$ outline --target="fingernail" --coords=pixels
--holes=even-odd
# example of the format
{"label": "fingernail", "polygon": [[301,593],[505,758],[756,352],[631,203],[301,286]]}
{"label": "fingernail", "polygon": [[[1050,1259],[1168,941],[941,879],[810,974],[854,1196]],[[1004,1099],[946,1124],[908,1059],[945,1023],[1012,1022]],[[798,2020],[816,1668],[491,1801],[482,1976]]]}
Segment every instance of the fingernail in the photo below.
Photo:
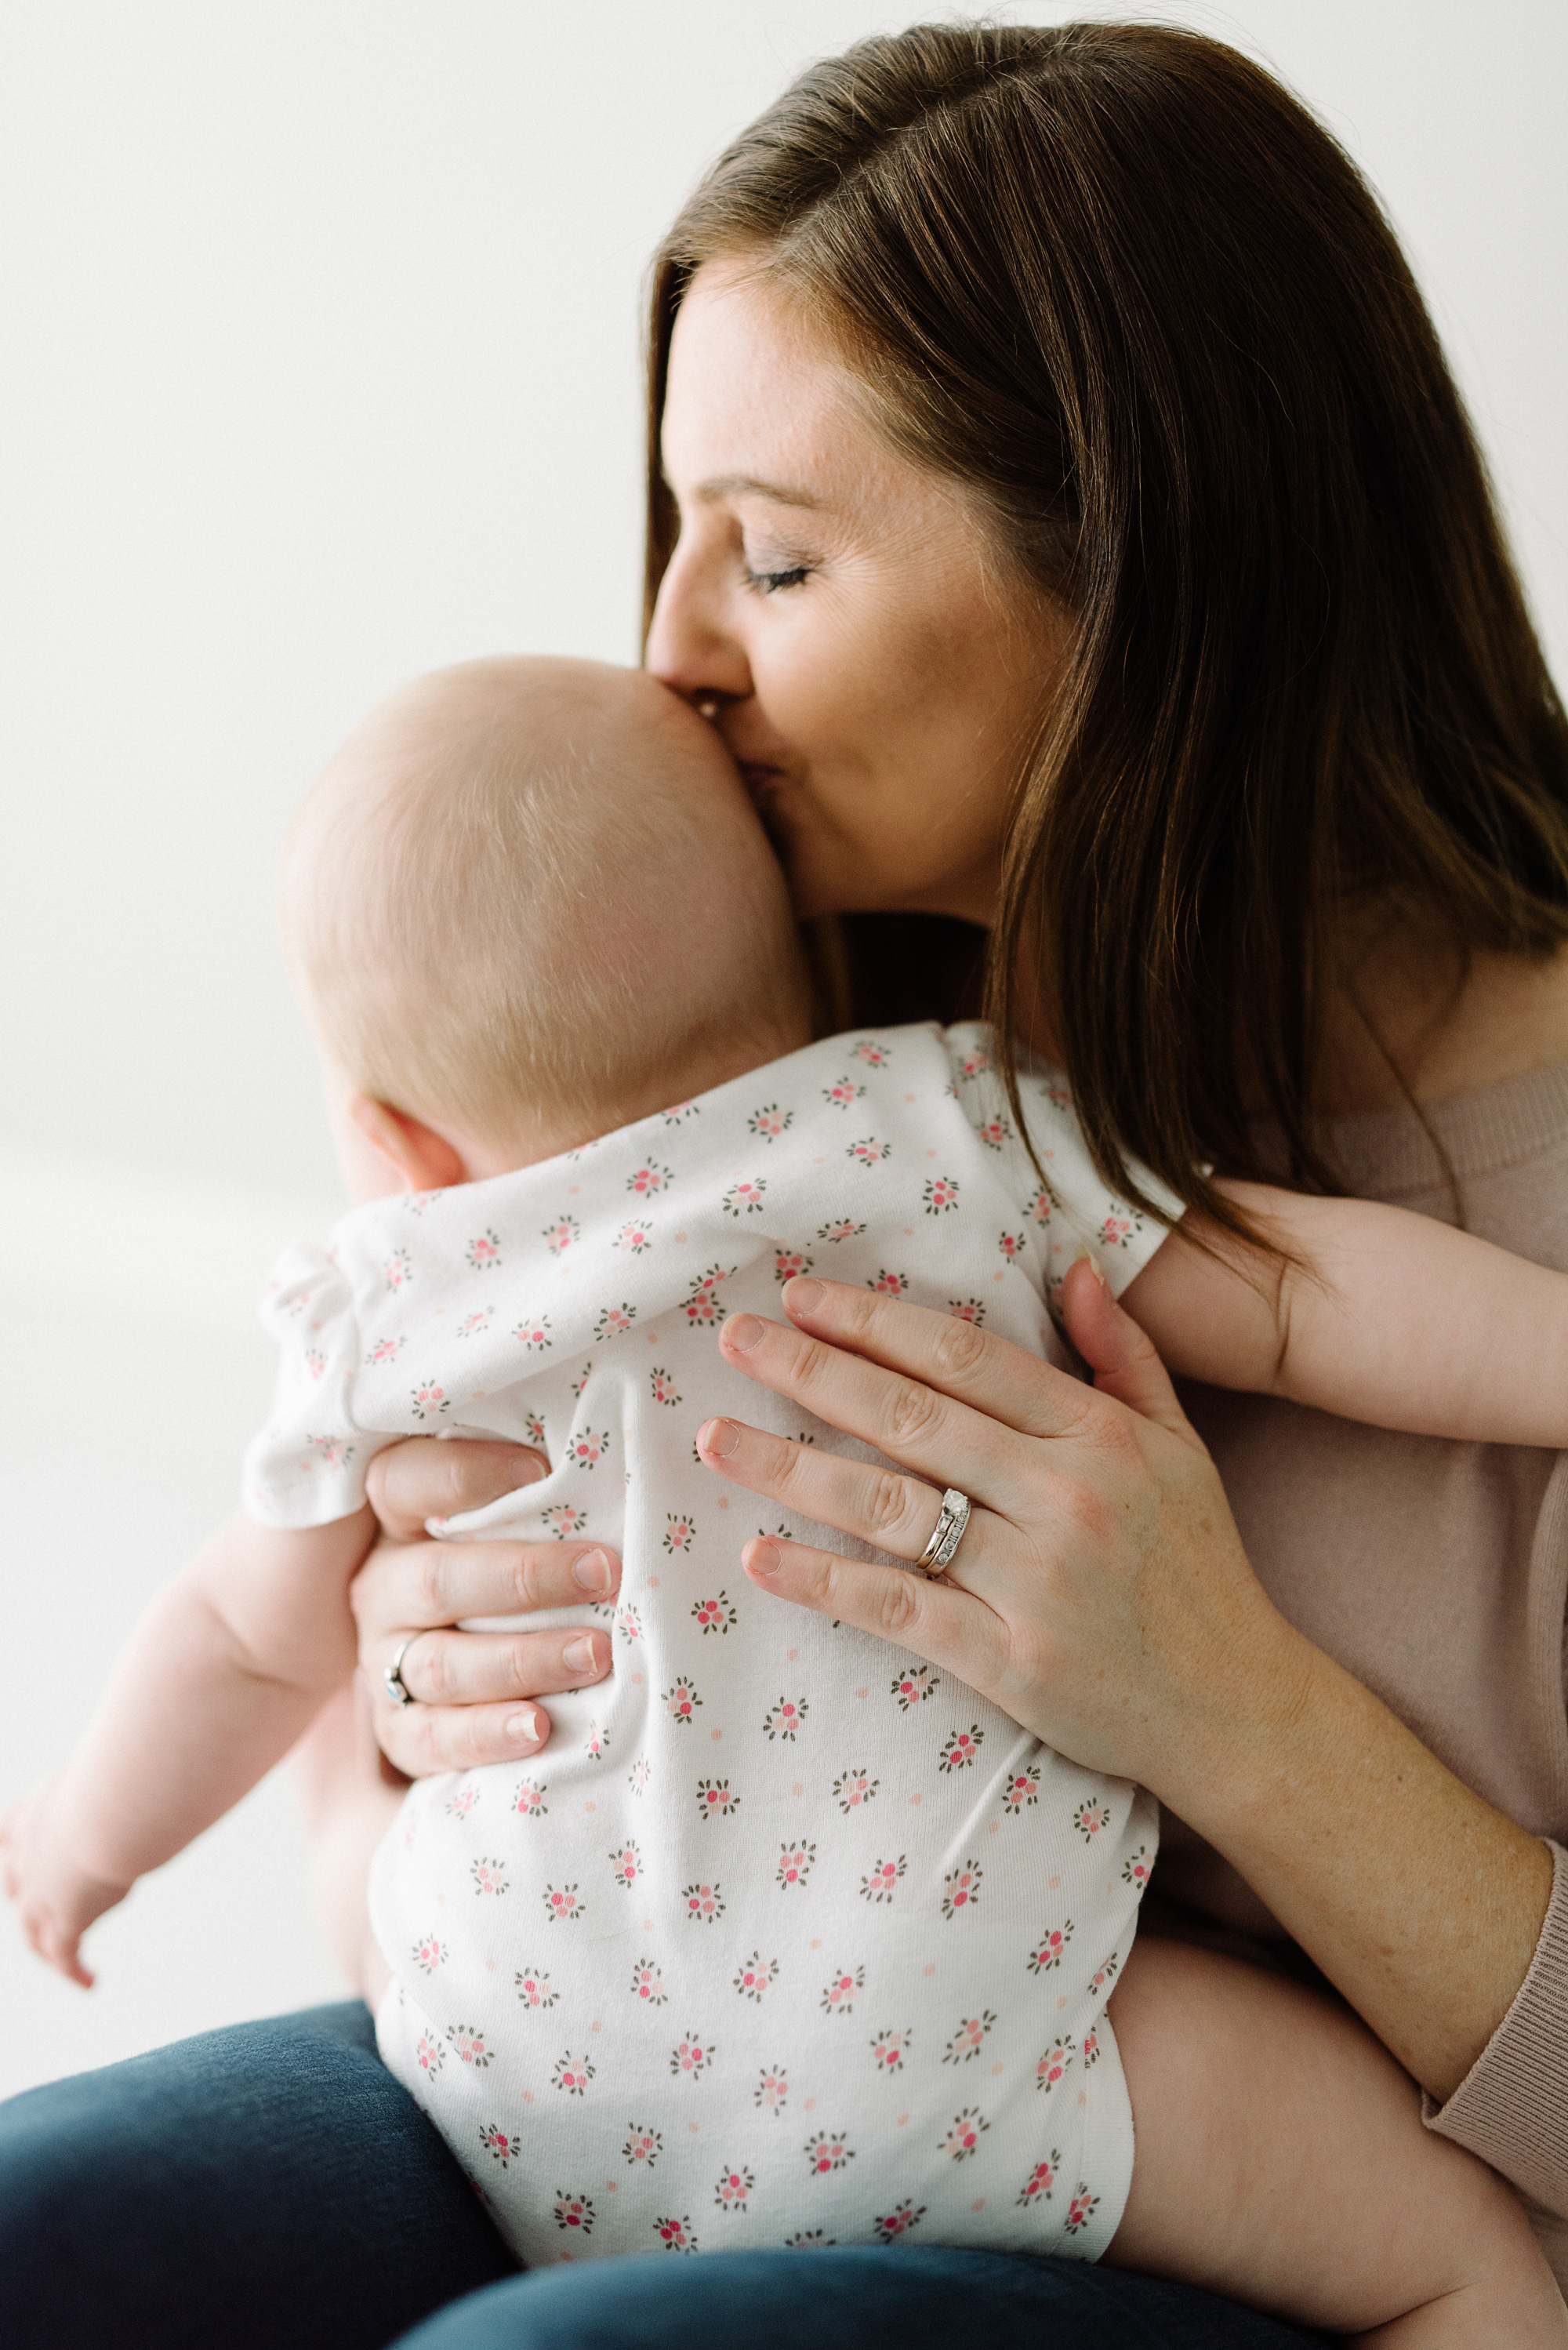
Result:
{"label": "fingernail", "polygon": [[825,1292],[825,1284],[819,1280],[812,1278],[795,1278],[787,1284],[784,1294],[790,1311],[810,1315],[819,1310]]}
{"label": "fingernail", "polygon": [[613,1575],[610,1561],[603,1550],[593,1550],[580,1555],[574,1562],[571,1570],[574,1582],[581,1588],[600,1593],[607,1592],[611,1586]]}
{"label": "fingernail", "polygon": [[516,1491],[542,1480],[550,1472],[535,1453],[519,1451],[512,1466],[517,1480]]}
{"label": "fingernail", "polygon": [[1085,1244],[1080,1243],[1075,1253],[1074,1263],[1085,1262],[1088,1263],[1096,1280],[1103,1290],[1109,1288],[1104,1271],[1097,1258]]}
{"label": "fingernail", "polygon": [[724,1326],[722,1335],[726,1345],[738,1351],[749,1351],[761,1343],[766,1326],[760,1316],[750,1314],[742,1314],[730,1318]]}
{"label": "fingernail", "polygon": [[563,1651],[563,1661],[571,1670],[593,1669],[596,1660],[594,1643],[590,1637],[584,1635],[571,1641]]}
{"label": "fingernail", "polygon": [[699,1436],[699,1449],[718,1458],[731,1458],[738,1449],[742,1438],[739,1425],[728,1419],[719,1419],[706,1422]]}
{"label": "fingernail", "polygon": [[536,1710],[530,1708],[520,1711],[508,1718],[504,1725],[505,1735],[513,1744],[536,1743],[542,1734],[542,1719]]}
{"label": "fingernail", "polygon": [[747,1548],[744,1563],[747,1572],[753,1575],[769,1576],[776,1575],[783,1563],[783,1555],[777,1544],[769,1539],[763,1538],[753,1541]]}

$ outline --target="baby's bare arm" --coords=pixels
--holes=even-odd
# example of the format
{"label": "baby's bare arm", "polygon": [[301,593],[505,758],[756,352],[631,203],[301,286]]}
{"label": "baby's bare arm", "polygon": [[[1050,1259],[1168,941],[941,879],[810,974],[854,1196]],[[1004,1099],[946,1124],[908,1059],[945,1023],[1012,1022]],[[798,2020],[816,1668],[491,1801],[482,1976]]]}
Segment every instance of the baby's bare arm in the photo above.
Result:
{"label": "baby's bare arm", "polygon": [[1568,2317],[1514,2192],[1475,2158],[1422,2127],[1417,2088],[1349,2010],[1327,1997],[1231,1960],[1143,1935],[1109,2005],[1132,2103],[1136,2151],[1132,2192],[1106,2262],[1215,2291],[1291,2322],[1422,2350],[1507,2343],[1518,2350],[1568,2345]]}
{"label": "baby's bare arm", "polygon": [[1568,1276],[1545,1270],[1480,1239],[1399,1208],[1361,1201],[1312,1198],[1256,1185],[1228,1181],[1222,1189],[1299,1262],[1281,1266],[1205,1226],[1195,1232],[1217,1251],[1210,1255],[1177,1231],[1130,1285],[1121,1300],[1175,1372],[1228,1387],[1282,1397],[1371,1424],[1463,1440],[1560,1448],[1568,1445]]}
{"label": "baby's bare arm", "polygon": [[262,1528],[242,1515],[230,1522],[157,1598],[122,1655],[81,1744],[61,1773],[13,1810],[0,1831],[6,1889],[19,1903],[27,1937],[51,1963],[86,1982],[76,1947],[88,1924],[121,1898],[137,1877],[166,1861],[224,1813],[295,1743],[327,1697],[352,1673],[356,1644],[347,1590],[373,1538],[374,1520],[367,1511],[316,1530],[284,1531]]}

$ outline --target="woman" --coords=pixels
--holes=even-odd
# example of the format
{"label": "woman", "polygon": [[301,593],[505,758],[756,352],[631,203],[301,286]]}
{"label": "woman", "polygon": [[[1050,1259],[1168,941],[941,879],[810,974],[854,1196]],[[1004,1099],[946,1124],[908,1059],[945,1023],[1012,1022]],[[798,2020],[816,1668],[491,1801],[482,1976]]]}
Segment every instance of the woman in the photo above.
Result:
{"label": "woman", "polygon": [[[1108,1180],[1129,1154],[1224,1221],[1204,1168],[1357,1189],[1451,1214],[1547,1263],[1568,1263],[1560,1169],[1568,1143],[1568,728],[1533,640],[1458,399],[1394,241],[1346,161],[1268,78],[1217,45],[1162,29],[916,30],[808,74],[716,167],[672,231],[656,280],[649,665],[721,727],[766,814],[804,915],[946,914],[986,925],[997,1025],[1062,1062]],[[985,1691],[1074,1758],[1144,1780],[1169,1808],[1147,1921],[1326,1977],[1424,2086],[1433,2121],[1558,2215],[1568,2212],[1568,1894],[1545,1836],[1568,1830],[1562,1477],[1555,1461],[1395,1438],[1237,1396],[1189,1396],[1241,1523],[1146,1346],[1108,1305],[1076,1327],[1098,1396],[970,1330],[822,1284],[734,1359],[930,1482],[973,1494],[978,1525],[941,1585],[764,1540],[746,1552],[753,1582],[888,1637]],[[380,2341],[446,2299],[418,2340],[456,2345],[713,2331],[796,2339],[793,2269],[763,2256],[513,2278],[457,2302],[504,2265],[449,2198],[453,2177],[338,2015],[213,2038],[14,2104],[6,2207],[25,2210],[35,2338],[67,2341],[100,2269],[61,2209],[110,2145],[161,2176],[124,2220],[145,2262],[183,2257],[156,2338],[276,2339],[232,2308],[258,2273],[299,2277],[288,2337]],[[415,1543],[426,1520],[524,1482],[540,1465],[503,1448],[408,1445],[377,1464],[388,1544],[359,1583],[364,1662],[377,1681],[396,1656],[413,1706],[376,1711],[391,1761],[410,1772],[529,1753],[549,1734],[537,1698],[608,1669],[607,1640],[462,1636],[457,1618],[554,1601],[562,1553]],[[1061,2342],[1279,2340],[1266,2321],[1126,2275],[915,2250],[820,2256],[813,2336],[945,2334],[958,2319],[1053,2324]],[[898,1551],[885,1486],[875,1516],[846,1468],[733,1425],[717,1472]],[[823,945],[841,1017],[894,1009],[887,943],[846,929]],[[217,2129],[213,2066],[253,2114],[271,2169],[253,2190]],[[898,1010],[948,1012],[915,940]],[[220,2256],[183,2248],[194,2208],[228,2217]],[[73,2266],[69,2289],[35,2282],[41,2230]]]}

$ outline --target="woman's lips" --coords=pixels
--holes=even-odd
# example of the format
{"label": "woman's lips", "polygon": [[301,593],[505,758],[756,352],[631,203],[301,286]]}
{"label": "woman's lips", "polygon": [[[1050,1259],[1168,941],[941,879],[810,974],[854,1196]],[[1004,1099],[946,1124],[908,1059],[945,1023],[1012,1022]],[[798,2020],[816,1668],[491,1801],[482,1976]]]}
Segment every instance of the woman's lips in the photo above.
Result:
{"label": "woman's lips", "polygon": [[738,763],[742,779],[754,802],[760,805],[784,779],[784,770],[773,764],[742,760]]}

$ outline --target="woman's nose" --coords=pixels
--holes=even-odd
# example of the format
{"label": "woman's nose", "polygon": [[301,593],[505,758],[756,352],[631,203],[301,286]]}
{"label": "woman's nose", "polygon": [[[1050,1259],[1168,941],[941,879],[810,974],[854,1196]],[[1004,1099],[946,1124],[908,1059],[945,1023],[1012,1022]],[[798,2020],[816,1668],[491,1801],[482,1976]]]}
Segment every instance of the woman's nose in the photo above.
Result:
{"label": "woman's nose", "polygon": [[683,562],[678,549],[659,588],[645,648],[645,667],[657,679],[700,707],[705,702],[728,703],[749,697],[753,688],[744,650],[724,626],[714,610],[712,598],[694,565]]}

